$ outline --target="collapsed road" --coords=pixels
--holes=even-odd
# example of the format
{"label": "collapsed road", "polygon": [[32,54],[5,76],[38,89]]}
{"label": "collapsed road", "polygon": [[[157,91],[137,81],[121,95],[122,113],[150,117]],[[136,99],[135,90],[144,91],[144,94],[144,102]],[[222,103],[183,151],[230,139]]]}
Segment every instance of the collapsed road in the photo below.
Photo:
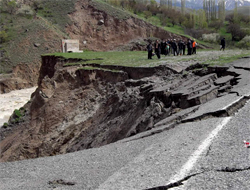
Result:
{"label": "collapsed road", "polygon": [[[208,67],[197,64],[186,68],[182,74],[170,80],[172,70],[163,68],[150,70],[150,74],[154,70],[154,75],[142,76],[136,79],[127,68],[120,68],[131,77],[125,78],[125,86],[119,86],[120,88],[135,87],[139,95],[147,99],[147,105],[141,114],[143,120],[139,121],[144,125],[136,125],[110,144],[97,148],[93,148],[68,154],[14,162],[1,163],[1,183],[0,189],[48,189],[52,188],[69,189],[163,189],[231,189],[249,189],[250,184],[247,179],[249,172],[249,150],[244,145],[243,141],[250,138],[249,114],[250,82],[249,72],[250,68],[250,58],[244,58],[231,64],[227,67]],[[49,98],[51,92],[43,86],[42,96]],[[122,73],[118,82],[123,81],[126,74]],[[136,72],[136,77],[141,76]],[[107,79],[111,75],[105,75]],[[169,77],[158,77],[167,75]],[[38,95],[42,93],[37,90]]]}

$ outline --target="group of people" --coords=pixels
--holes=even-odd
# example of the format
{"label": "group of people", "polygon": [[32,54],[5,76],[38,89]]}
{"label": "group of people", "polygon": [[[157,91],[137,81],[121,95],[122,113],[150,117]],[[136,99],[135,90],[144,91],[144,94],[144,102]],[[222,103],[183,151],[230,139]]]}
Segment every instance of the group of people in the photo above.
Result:
{"label": "group of people", "polygon": [[[187,46],[187,55],[197,54],[196,53],[196,48],[197,44],[195,40],[196,39],[189,39],[185,42],[184,40],[180,39],[179,40],[173,39],[169,39],[167,40],[162,40],[161,42],[158,40],[157,39],[153,45],[151,41],[150,40],[147,46],[148,54],[148,59],[152,59],[152,55],[153,56],[155,52],[155,54],[160,60],[161,56],[162,55],[168,56],[172,54],[175,56],[181,55],[185,55],[185,51]],[[154,53],[153,52],[154,50]]]}

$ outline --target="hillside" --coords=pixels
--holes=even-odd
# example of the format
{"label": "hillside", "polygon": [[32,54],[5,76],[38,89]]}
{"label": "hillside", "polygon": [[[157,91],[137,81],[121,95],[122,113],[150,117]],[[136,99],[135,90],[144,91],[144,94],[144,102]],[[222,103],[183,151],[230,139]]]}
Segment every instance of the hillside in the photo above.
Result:
{"label": "hillside", "polygon": [[[33,2],[31,1],[25,1],[16,8],[14,14],[7,9],[1,12],[1,24],[3,29],[2,34],[4,34],[1,46],[0,69],[0,73],[11,73],[16,65],[25,64],[23,74],[19,73],[13,73],[11,80],[1,77],[0,84],[0,92],[3,93],[12,90],[36,85],[37,75],[41,62],[41,55],[47,53],[61,52],[61,39],[79,39],[80,43],[80,49],[84,50],[105,51],[113,50],[125,46],[127,50],[137,49],[139,41],[140,49],[145,48],[146,42],[143,40],[150,37],[167,38],[176,38],[180,36],[168,32],[128,13],[97,0],[87,1],[82,0],[74,1],[61,0],[61,2],[45,0]],[[33,73],[32,76],[27,76],[27,73]],[[28,66],[29,70],[25,70]],[[33,80],[25,80],[29,78]]]}

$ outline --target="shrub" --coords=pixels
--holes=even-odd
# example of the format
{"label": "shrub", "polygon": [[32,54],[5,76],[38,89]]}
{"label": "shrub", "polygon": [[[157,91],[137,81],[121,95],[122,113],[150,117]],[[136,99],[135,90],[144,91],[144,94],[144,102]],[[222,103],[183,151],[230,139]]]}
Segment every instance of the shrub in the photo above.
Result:
{"label": "shrub", "polygon": [[31,8],[31,7],[26,5],[22,5],[18,10],[17,13],[18,15],[23,16],[27,18],[32,18],[33,14],[34,16],[34,12]]}
{"label": "shrub", "polygon": [[152,16],[152,13],[149,11],[145,11],[143,12],[144,14],[146,19],[147,19]]}
{"label": "shrub", "polygon": [[211,33],[212,32],[207,29],[200,29],[190,28],[192,29],[186,28],[185,31],[185,33],[189,35],[194,37],[194,38],[198,39],[202,38],[202,35],[205,34]]}
{"label": "shrub", "polygon": [[202,40],[206,42],[214,42],[214,43],[218,41],[220,39],[220,35],[217,33],[211,33],[209,34],[203,34],[202,36]]}
{"label": "shrub", "polygon": [[8,34],[3,30],[1,31],[0,32],[0,41],[3,43],[8,41]]}
{"label": "shrub", "polygon": [[250,49],[250,36],[245,36],[237,45],[237,47],[242,48]]}
{"label": "shrub", "polygon": [[223,25],[223,22],[220,20],[217,20],[210,22],[208,26],[212,28],[215,28],[216,30],[220,29]]}
{"label": "shrub", "polygon": [[8,123],[5,122],[3,125],[3,128],[7,128],[8,127]]}
{"label": "shrub", "polygon": [[233,24],[229,24],[227,28],[227,32],[230,32],[232,35],[232,41],[239,41],[243,39],[246,35],[246,32],[242,29],[241,28],[239,24],[237,24],[231,23]]}

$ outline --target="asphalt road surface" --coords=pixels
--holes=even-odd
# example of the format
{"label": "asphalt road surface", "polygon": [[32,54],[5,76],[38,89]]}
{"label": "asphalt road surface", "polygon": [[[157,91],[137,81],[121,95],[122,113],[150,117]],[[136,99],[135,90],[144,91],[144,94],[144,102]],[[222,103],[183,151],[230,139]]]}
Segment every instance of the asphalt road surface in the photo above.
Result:
{"label": "asphalt road surface", "polygon": [[[59,189],[72,190],[70,189],[89,190],[95,189],[102,190],[133,190],[150,189],[154,190],[167,189],[195,189],[193,190],[209,189],[213,190],[218,189],[236,189],[245,190],[250,189],[250,148],[246,147],[243,141],[250,141],[250,103],[249,99],[250,95],[250,78],[249,72],[250,64],[249,59],[243,61],[241,66],[245,68],[242,79],[233,89],[233,93],[211,101],[201,106],[194,114],[189,116],[194,118],[205,114],[229,109],[236,108],[232,115],[206,118],[193,122],[187,122],[171,127],[165,125],[159,126],[160,132],[157,128],[117,142],[99,148],[95,148],[67,154],[49,157],[13,162],[0,163],[0,189],[7,190],[34,190]],[[242,103],[243,98],[248,101]]]}

